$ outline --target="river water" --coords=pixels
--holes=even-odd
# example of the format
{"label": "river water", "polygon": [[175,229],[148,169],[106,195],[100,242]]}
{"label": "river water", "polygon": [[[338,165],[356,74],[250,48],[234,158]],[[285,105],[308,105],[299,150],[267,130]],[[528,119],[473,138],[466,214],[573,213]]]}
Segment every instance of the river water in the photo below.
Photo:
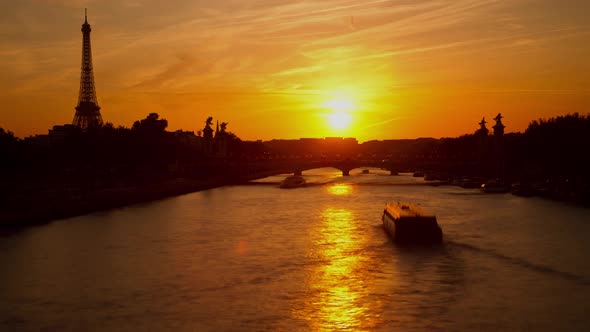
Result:
{"label": "river water", "polygon": [[[431,186],[411,185],[422,180],[407,175],[393,176],[372,168],[370,174],[360,174],[360,169],[345,178],[332,168],[307,171],[303,175],[313,186],[289,190],[279,189],[275,183],[285,176],[262,179],[259,184],[220,188],[55,222],[0,236],[0,331],[35,330],[212,331],[534,331],[590,331],[590,240],[590,210],[539,198],[525,198],[504,194],[487,194],[451,186]],[[380,220],[385,202],[392,200],[412,201],[436,214],[444,233],[444,246],[432,248],[405,248],[394,245],[382,229]]]}

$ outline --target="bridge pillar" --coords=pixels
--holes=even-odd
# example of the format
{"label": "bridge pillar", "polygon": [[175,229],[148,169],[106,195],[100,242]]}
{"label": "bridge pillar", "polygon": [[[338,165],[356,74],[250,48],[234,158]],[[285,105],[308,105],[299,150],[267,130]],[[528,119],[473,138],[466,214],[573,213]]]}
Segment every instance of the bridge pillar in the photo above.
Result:
{"label": "bridge pillar", "polygon": [[345,176],[350,176],[350,169],[343,169],[342,171],[342,175]]}
{"label": "bridge pillar", "polygon": [[399,175],[397,171],[393,169],[390,169],[390,175]]}
{"label": "bridge pillar", "polygon": [[298,169],[299,170],[295,170],[294,173],[295,176],[302,176],[302,171]]}

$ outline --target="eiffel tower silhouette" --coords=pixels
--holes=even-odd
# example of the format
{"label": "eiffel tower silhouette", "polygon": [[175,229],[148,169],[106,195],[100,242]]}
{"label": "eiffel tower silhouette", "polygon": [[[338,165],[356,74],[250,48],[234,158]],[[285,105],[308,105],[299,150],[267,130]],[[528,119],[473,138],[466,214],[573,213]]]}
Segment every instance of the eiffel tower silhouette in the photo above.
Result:
{"label": "eiffel tower silhouette", "polygon": [[89,128],[93,128],[102,126],[103,122],[98,104],[95,87],[94,80],[92,60],[90,34],[91,28],[87,20],[87,12],[85,8],[85,21],[82,27],[83,39],[80,86],[78,101],[76,108],[75,106],[76,112],[72,124],[85,130]]}

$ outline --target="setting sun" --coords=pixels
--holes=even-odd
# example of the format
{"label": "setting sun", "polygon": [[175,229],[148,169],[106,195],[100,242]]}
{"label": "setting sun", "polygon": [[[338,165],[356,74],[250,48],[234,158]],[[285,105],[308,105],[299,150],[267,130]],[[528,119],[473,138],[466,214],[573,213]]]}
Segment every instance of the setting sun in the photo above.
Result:
{"label": "setting sun", "polygon": [[323,106],[333,111],[326,115],[328,123],[331,128],[335,130],[342,130],[348,128],[352,122],[352,115],[350,112],[357,108],[351,100],[347,99],[334,99],[324,103]]}
{"label": "setting sun", "polygon": [[331,100],[326,103],[325,102],[325,106],[334,110],[334,111],[341,112],[346,112],[355,109],[355,106],[353,102],[349,100],[343,99],[338,99],[334,100]]}
{"label": "setting sun", "polygon": [[352,122],[352,118],[351,114],[337,111],[331,114],[328,114],[327,116],[329,124],[333,129],[344,129],[348,127],[351,123]]}

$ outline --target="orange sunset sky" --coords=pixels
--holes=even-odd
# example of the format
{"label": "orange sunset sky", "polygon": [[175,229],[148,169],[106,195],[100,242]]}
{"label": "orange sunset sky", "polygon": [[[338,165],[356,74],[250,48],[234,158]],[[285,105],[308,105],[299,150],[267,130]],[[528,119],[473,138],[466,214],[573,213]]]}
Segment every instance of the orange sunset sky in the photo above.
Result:
{"label": "orange sunset sky", "polygon": [[508,131],[523,131],[532,119],[574,112],[590,113],[590,0],[515,0],[503,1],[481,0],[368,0],[285,1],[281,0],[93,0],[6,0],[0,2],[0,127],[13,131],[19,137],[45,133],[52,125],[72,122],[78,95],[84,8],[88,7],[97,95],[104,121],[126,126],[154,111],[169,121],[169,130],[181,129],[195,131],[202,129],[207,115],[229,123],[228,129],[244,140],[336,136],[353,136],[362,141],[373,139],[457,136],[476,130],[483,115],[489,120],[501,111]]}

